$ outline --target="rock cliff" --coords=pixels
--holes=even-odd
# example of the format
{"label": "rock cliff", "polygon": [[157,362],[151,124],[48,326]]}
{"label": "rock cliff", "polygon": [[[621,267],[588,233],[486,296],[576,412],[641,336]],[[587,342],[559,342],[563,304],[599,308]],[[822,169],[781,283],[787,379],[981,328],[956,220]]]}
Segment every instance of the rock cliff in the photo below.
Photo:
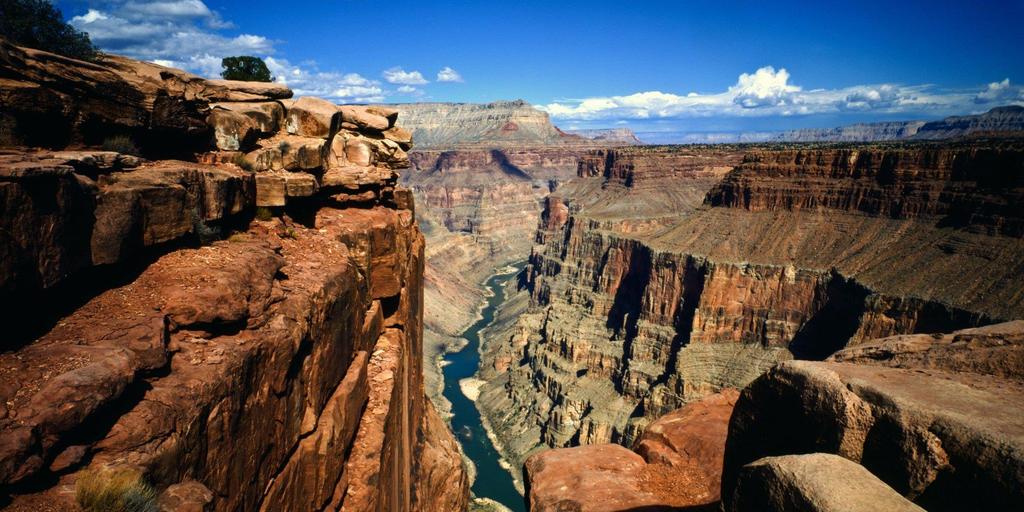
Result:
{"label": "rock cliff", "polygon": [[821,359],[851,343],[897,334],[944,332],[1024,315],[1020,293],[1023,250],[1015,209],[1023,186],[1022,148],[1010,141],[937,145],[778,148],[724,147],[646,148],[600,151],[580,159],[579,178],[566,184],[546,204],[520,294],[529,296],[529,307],[508,308],[508,327],[489,334],[480,376],[487,381],[477,402],[496,432],[505,456],[516,465],[541,448],[611,442],[629,445],[652,419],[727,387],[743,387],[778,362],[791,359]]}
{"label": "rock cliff", "polygon": [[[392,109],[340,106],[314,98],[289,99],[292,92],[280,86],[205,80],[180,71],[112,56],[92,64],[2,44],[0,48],[0,124],[16,145],[0,150],[0,291],[6,319],[18,325],[0,355],[0,502],[13,510],[72,509],[77,485],[116,470],[137,474],[158,493],[162,507],[178,510],[462,510],[467,506],[468,483],[454,438],[423,392],[422,373],[424,239],[416,225],[412,192],[397,186],[398,170],[406,166],[410,141]],[[96,149],[116,136],[118,151]]]}

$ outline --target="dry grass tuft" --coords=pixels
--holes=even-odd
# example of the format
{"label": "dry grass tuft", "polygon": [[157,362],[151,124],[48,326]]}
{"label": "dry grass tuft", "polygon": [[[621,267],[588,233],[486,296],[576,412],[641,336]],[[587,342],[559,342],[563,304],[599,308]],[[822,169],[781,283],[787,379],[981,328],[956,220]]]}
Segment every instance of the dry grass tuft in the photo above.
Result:
{"label": "dry grass tuft", "polygon": [[76,500],[84,512],[157,512],[156,493],[137,471],[125,468],[117,469],[85,470],[79,474],[76,485]]}

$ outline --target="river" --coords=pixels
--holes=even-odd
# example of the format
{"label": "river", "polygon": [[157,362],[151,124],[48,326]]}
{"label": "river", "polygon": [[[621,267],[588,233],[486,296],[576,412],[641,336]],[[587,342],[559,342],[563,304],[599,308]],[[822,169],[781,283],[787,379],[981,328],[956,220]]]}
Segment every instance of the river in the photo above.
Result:
{"label": "river", "polygon": [[483,428],[480,415],[474,403],[465,396],[460,388],[459,381],[474,376],[480,364],[480,331],[493,321],[496,308],[504,301],[504,290],[502,284],[516,276],[522,265],[518,265],[515,272],[496,274],[486,281],[485,286],[492,293],[481,313],[481,318],[461,335],[469,342],[461,351],[448,354],[444,358],[447,363],[443,368],[444,384],[443,396],[452,404],[451,426],[465,453],[476,467],[476,477],[472,489],[475,496],[494,500],[517,512],[526,512],[525,501],[514,487],[512,475],[499,464],[500,457]]}

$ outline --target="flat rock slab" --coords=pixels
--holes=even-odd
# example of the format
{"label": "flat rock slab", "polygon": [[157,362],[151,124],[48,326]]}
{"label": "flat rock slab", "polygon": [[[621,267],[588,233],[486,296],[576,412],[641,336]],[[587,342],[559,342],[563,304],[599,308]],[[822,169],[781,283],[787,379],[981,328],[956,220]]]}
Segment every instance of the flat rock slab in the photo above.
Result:
{"label": "flat rock slab", "polygon": [[830,357],[830,361],[870,364],[902,368],[929,368],[997,376],[1024,382],[1024,321],[1019,320],[976,328],[959,330],[949,334],[917,334],[894,336],[851,344]]}
{"label": "flat rock slab", "polygon": [[860,465],[836,455],[816,453],[815,454],[769,457],[756,461],[741,468],[731,507],[727,512],[766,512],[770,511],[789,512],[924,512],[921,508],[903,497]]}
{"label": "flat rock slab", "polygon": [[728,500],[742,466],[767,456],[821,452],[837,454],[859,463],[900,493],[930,510],[988,509],[993,510],[1024,510],[1024,386],[998,377],[926,369],[913,370],[844,363],[792,361],[777,366],[743,390],[731,420],[723,471],[723,499]]}

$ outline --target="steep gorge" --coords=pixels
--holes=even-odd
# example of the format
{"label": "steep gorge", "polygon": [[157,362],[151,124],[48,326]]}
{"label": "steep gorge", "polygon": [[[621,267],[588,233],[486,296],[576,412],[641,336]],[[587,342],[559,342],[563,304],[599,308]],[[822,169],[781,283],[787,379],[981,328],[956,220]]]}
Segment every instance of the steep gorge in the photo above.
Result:
{"label": "steep gorge", "polygon": [[611,442],[629,445],[652,419],[722,389],[743,386],[780,361],[796,358],[820,359],[852,342],[902,333],[944,332],[1024,315],[1024,296],[1020,295],[1024,252],[1019,230],[1024,154],[1016,142],[978,142],[881,146],[783,148],[738,146],[642,148],[601,151],[580,160],[579,178],[566,184],[547,202],[520,290],[498,314],[500,327],[488,336],[480,376],[485,381],[478,404],[499,438],[504,456],[515,466],[542,448]]}

